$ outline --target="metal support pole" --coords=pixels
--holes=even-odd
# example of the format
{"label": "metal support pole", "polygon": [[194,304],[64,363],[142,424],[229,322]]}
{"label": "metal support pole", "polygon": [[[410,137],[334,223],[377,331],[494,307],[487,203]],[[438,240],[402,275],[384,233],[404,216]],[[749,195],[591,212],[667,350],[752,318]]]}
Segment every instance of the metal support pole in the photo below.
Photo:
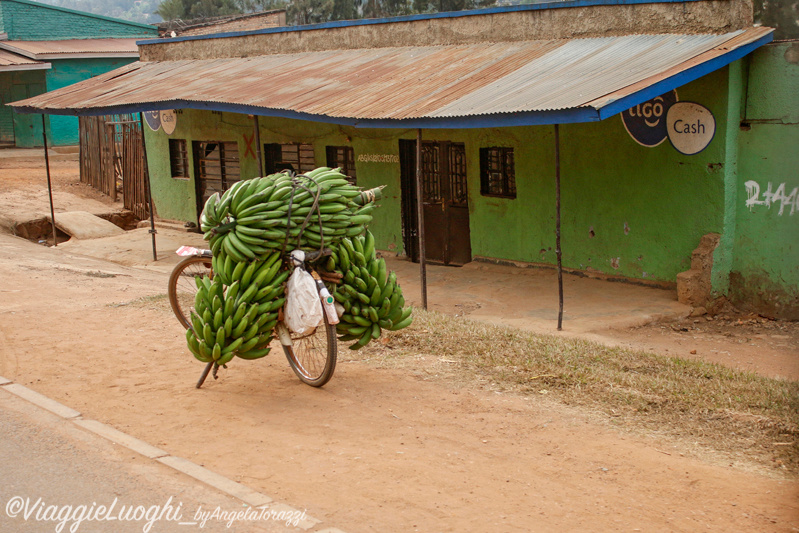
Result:
{"label": "metal support pole", "polygon": [[563,310],[563,284],[562,261],[561,238],[561,189],[560,180],[561,176],[559,130],[559,125],[555,123],[554,130],[556,169],[556,248],[557,266],[559,299],[559,309],[557,331],[562,330]]}
{"label": "metal support pole", "polygon": [[143,166],[147,199],[148,203],[151,227],[149,231],[152,237],[152,248],[154,261],[157,261],[156,240],[156,231],[154,223],[154,213],[151,190],[145,136],[143,113],[140,111],[140,128],[142,139],[143,158],[144,166]]}
{"label": "metal support pole", "polygon": [[51,221],[53,238],[53,246],[57,246],[57,237],[52,191],[51,174],[50,170],[48,149],[46,131],[46,124],[45,115],[42,113],[43,140],[44,146],[44,153],[46,166],[46,170],[51,217]]}
{"label": "metal support pole", "polygon": [[111,168],[110,175],[111,173],[110,194],[113,201],[117,202],[116,177],[116,144],[115,139],[116,129],[116,125],[106,123],[106,124],[110,155]]}
{"label": "metal support pole", "polygon": [[256,150],[258,165],[258,176],[263,178],[264,170],[262,156],[262,150],[260,138],[260,134],[259,119],[258,115],[254,115],[254,135],[256,146]]}
{"label": "metal support pole", "polygon": [[425,241],[422,188],[422,130],[418,128],[417,132],[416,155],[416,178],[415,182],[416,188],[417,230],[419,253],[422,306],[424,310],[427,310],[427,291],[426,268]]}

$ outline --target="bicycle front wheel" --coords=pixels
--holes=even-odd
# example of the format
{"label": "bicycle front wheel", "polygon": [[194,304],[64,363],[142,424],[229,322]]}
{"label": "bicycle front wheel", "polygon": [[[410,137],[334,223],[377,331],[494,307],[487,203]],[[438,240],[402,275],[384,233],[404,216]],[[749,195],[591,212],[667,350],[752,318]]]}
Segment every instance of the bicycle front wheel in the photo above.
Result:
{"label": "bicycle front wheel", "polygon": [[170,276],[168,284],[168,297],[173,311],[181,324],[187,329],[191,328],[190,313],[194,308],[195,296],[198,290],[194,276],[213,277],[211,257],[201,256],[191,256],[184,259],[176,265]]}
{"label": "bicycle front wheel", "polygon": [[292,334],[292,346],[283,346],[285,354],[293,370],[302,382],[315,387],[320,387],[326,384],[332,377],[335,369],[337,358],[337,341],[335,325],[330,325],[325,315],[324,323],[319,326],[310,334],[296,337]]}

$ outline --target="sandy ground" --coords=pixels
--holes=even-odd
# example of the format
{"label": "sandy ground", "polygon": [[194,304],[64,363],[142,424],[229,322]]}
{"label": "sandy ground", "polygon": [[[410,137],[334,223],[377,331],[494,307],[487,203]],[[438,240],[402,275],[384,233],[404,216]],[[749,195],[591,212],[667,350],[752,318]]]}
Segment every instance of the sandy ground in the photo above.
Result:
{"label": "sandy ground", "polygon": [[[147,233],[126,249],[105,245],[111,260],[89,256],[79,242],[49,248],[0,233],[0,375],[14,380],[130,434],[242,482],[323,520],[323,524],[352,532],[463,531],[799,531],[799,485],[795,473],[765,469],[654,434],[635,434],[583,412],[567,409],[543,396],[523,397],[455,383],[426,370],[422,353],[418,373],[400,372],[342,358],[332,381],[320,390],[300,384],[278,351],[257,362],[238,361],[198,390],[193,387],[203,367],[187,353],[182,327],[174,320],[165,297],[167,272],[176,258],[168,255],[187,235],[163,230],[157,235],[164,259],[143,268],[125,266],[147,246]],[[769,375],[796,376],[796,326],[743,317],[710,319],[701,317],[609,330],[571,332],[672,354],[705,357]],[[20,205],[33,212],[41,208],[36,172],[15,169],[6,162],[0,165],[0,208],[6,213]],[[54,168],[56,188],[115,208],[75,182],[75,167],[65,163]],[[464,299],[434,298],[438,305],[483,320],[514,291],[497,300],[464,307]],[[510,318],[516,326],[551,327],[550,308]],[[410,270],[399,278],[410,295],[415,282]]]}

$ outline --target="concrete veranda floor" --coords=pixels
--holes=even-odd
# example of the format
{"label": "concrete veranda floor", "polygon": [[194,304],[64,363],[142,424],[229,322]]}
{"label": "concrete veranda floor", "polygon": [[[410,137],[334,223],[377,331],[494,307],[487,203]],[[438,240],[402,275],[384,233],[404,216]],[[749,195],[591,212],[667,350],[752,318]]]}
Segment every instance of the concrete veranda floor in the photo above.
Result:
{"label": "concrete veranda floor", "polygon": [[[539,333],[557,334],[558,302],[557,272],[549,268],[527,268],[474,261],[462,267],[449,267],[428,264],[426,273],[428,310],[467,317],[471,319],[512,326]],[[677,302],[676,289],[660,289],[622,282],[597,279],[564,273],[564,314],[562,335],[582,335],[593,332],[641,325],[657,319],[686,316],[692,308]],[[152,240],[147,227],[117,236],[81,241],[71,241],[58,246],[66,252],[97,257],[122,264],[169,272],[180,258],[173,252],[182,245],[207,247],[200,234],[180,231],[179,226],[156,223],[156,237],[158,261],[153,261]],[[420,265],[383,251],[389,270],[395,270],[406,301],[415,306],[422,305]]]}
{"label": "concrete veranda floor", "polygon": [[[558,283],[556,269],[534,267],[528,268],[473,261],[462,267],[426,266],[428,309],[449,314],[464,315],[472,319],[511,326],[540,333],[557,333],[558,309]],[[677,302],[676,290],[659,289],[621,282],[596,279],[563,273],[564,299],[563,334],[583,334],[600,330],[641,325],[660,318],[687,316],[691,308]],[[405,259],[388,259],[390,269],[396,270],[407,300],[418,306],[421,302],[420,266]]]}
{"label": "concrete veranda floor", "polygon": [[[460,268],[427,264],[427,296],[429,310],[466,316],[473,319],[508,325],[536,332],[580,336],[602,330],[635,326],[663,318],[686,316],[692,309],[677,302],[676,290],[647,287],[630,283],[597,279],[564,273],[564,312],[562,333],[557,331],[558,305],[557,272],[551,268],[527,268],[474,261]],[[148,226],[117,236],[86,240],[72,240],[57,246],[67,252],[90,256],[126,265],[169,272],[180,258],[173,252],[182,245],[207,247],[200,234],[185,232],[181,225],[157,222],[156,240],[158,261],[153,261],[152,240]],[[393,253],[383,252],[390,270],[396,270],[407,301],[416,306],[421,306],[420,265],[397,257]],[[94,201],[74,195],[67,191],[57,190],[56,211],[84,210],[95,213],[108,208]],[[42,149],[2,149],[0,159],[44,159]],[[33,218],[35,209],[17,207],[17,212],[9,206],[4,214],[11,224]],[[61,147],[50,151],[51,157],[77,160],[76,147]],[[49,215],[49,208],[43,193],[36,216]]]}

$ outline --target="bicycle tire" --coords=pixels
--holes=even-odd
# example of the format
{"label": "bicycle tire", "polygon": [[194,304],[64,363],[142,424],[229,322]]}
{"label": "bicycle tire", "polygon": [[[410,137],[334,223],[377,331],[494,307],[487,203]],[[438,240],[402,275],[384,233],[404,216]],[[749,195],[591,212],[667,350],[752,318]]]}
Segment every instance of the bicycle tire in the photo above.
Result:
{"label": "bicycle tire", "polygon": [[213,277],[211,257],[198,255],[194,255],[184,259],[177,264],[170,275],[168,286],[168,298],[173,311],[181,324],[187,329],[191,328],[190,313],[194,308],[195,297],[197,290],[195,279],[196,275]]}
{"label": "bicycle tire", "polygon": [[337,360],[337,341],[335,325],[330,325],[326,316],[324,316],[324,324],[317,327],[312,334],[301,336],[292,336],[292,347],[283,346],[284,352],[292,369],[301,381],[311,386],[320,387],[326,384],[333,376]]}

